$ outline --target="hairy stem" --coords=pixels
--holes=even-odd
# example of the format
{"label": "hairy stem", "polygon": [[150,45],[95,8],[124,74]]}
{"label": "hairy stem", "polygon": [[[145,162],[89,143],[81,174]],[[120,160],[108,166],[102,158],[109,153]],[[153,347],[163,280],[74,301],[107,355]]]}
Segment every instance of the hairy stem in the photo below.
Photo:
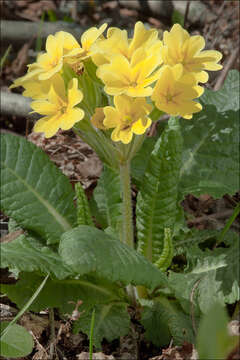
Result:
{"label": "hairy stem", "polygon": [[121,186],[123,201],[123,225],[122,232],[123,236],[122,236],[124,243],[128,245],[129,247],[134,248],[133,222],[132,205],[131,193],[130,172],[130,162],[127,161],[121,164],[120,165],[120,174]]}
{"label": "hairy stem", "polygon": [[[130,169],[130,161],[126,160],[120,164],[120,173],[121,187],[123,203],[122,213],[123,215],[122,232],[122,236],[120,237],[125,244],[134,249],[134,241],[133,220],[132,205],[131,192]],[[133,304],[136,304],[136,296],[135,289],[132,285],[128,285],[126,289],[127,293]]]}

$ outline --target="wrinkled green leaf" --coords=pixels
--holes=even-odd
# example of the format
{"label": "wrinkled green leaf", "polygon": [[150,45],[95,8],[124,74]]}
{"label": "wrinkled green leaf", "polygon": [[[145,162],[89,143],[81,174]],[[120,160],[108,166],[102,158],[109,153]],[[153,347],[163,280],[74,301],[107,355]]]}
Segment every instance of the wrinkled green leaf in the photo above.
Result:
{"label": "wrinkled green leaf", "polygon": [[231,110],[234,111],[238,111],[240,107],[239,104],[240,100],[239,74],[240,74],[238,70],[230,70],[224,83],[224,84],[220,90],[216,91],[205,89],[203,96],[200,98],[200,102],[204,105],[214,105],[218,112],[223,112]]}
{"label": "wrinkled green leaf", "polygon": [[190,317],[182,312],[182,310],[176,302],[170,301],[164,297],[157,298],[148,306],[144,306],[143,315],[142,313],[141,323],[144,327],[146,331],[145,334],[146,339],[153,342],[157,346],[162,346],[168,344],[172,336],[175,345],[182,345],[184,341],[192,343],[194,342],[194,336]]}
{"label": "wrinkled green leaf", "polygon": [[138,243],[138,251],[151,261],[156,262],[159,258],[163,249],[163,240],[164,236],[163,232],[165,227],[173,228],[178,209],[177,210],[178,179],[181,162],[182,141],[180,129],[177,118],[171,118],[160,138],[157,142],[151,155],[147,169],[145,172],[141,187],[137,197],[136,216]]}
{"label": "wrinkled green leaf", "polygon": [[1,137],[1,203],[4,213],[15,219],[18,224],[23,228],[33,232],[46,239],[48,244],[58,242],[62,233],[70,229],[75,225],[76,219],[76,213],[73,202],[74,193],[68,180],[50,160],[42,150],[22,137],[15,136],[8,134],[3,134]]}
{"label": "wrinkled green leaf", "polygon": [[92,210],[96,210],[94,212],[96,219],[101,225],[104,228],[110,227],[115,230],[119,229],[121,221],[122,213],[122,201],[120,191],[120,177],[118,173],[109,167],[105,165],[103,171],[99,180],[96,188],[94,189],[93,198],[95,202],[95,209],[92,205]]}
{"label": "wrinkled green leaf", "polygon": [[[26,356],[32,352],[34,344],[33,339],[30,333],[23,327],[16,324],[12,324],[9,328],[6,334],[2,335],[0,339],[0,355],[6,358],[17,358],[21,357]],[[7,322],[1,322],[1,332],[10,324]]]}
{"label": "wrinkled green leaf", "polygon": [[169,279],[169,284],[174,292],[176,297],[181,303],[186,312],[190,311],[190,297],[194,288],[193,304],[196,306],[196,311],[200,310],[205,314],[216,301],[223,305],[225,303],[233,303],[240,298],[239,280],[239,246],[237,233],[233,237],[234,241],[229,248],[218,248],[212,251],[208,250],[202,251],[196,246],[192,246],[187,253],[188,265],[188,270],[184,273],[176,273],[170,272]]}
{"label": "wrinkled green leaf", "polygon": [[[48,279],[44,287],[28,309],[37,312],[47,308],[57,308],[64,314],[66,313],[70,315],[74,309],[77,301],[82,300],[84,305],[91,306],[101,303],[103,304],[107,304],[112,301],[117,301],[121,300],[122,290],[117,286],[105,280],[90,276],[86,276],[78,279],[66,279],[64,280]],[[44,278],[35,272],[30,273],[20,273],[19,279],[17,283],[13,285],[1,284],[1,292],[6,293],[11,300],[20,308],[24,306],[29,299],[42,282]]]}
{"label": "wrinkled green leaf", "polygon": [[71,271],[63,262],[61,258],[58,253],[56,253],[47,246],[43,246],[40,242],[33,238],[22,234],[15,239],[9,242],[1,243],[0,247],[1,255],[1,268],[7,267],[16,269],[21,272],[21,271],[30,272],[34,271],[38,271],[43,274],[51,274],[58,279],[62,279],[67,277],[71,275]]}
{"label": "wrinkled green leaf", "polygon": [[[130,318],[127,311],[127,304],[109,303],[110,304],[97,305],[94,307],[95,311],[95,315],[93,335],[93,343],[97,348],[101,348],[101,341],[105,338],[110,342],[120,337],[128,334],[130,325]],[[74,323],[74,333],[81,331],[89,335],[90,330],[92,311],[92,309],[89,309],[82,314],[79,320]]]}
{"label": "wrinkled green leaf", "polygon": [[228,328],[228,317],[226,311],[219,303],[215,303],[203,317],[201,320],[198,331],[197,340],[197,348],[199,359],[214,359],[219,360],[226,359],[232,350],[236,347],[240,339],[236,336],[230,336]]}
{"label": "wrinkled green leaf", "polygon": [[219,236],[219,231],[217,230],[202,230],[200,231],[195,228],[188,228],[184,224],[180,230],[179,231],[176,235],[175,234],[173,248],[174,246],[174,255],[187,254],[191,257],[191,252],[192,246],[201,244],[207,241],[215,244],[217,236]]}
{"label": "wrinkled green leaf", "polygon": [[59,247],[59,251],[64,261],[76,274],[81,275],[95,272],[99,276],[113,282],[120,281],[125,284],[143,285],[153,290],[156,286],[166,285],[167,284],[165,275],[154,266],[146,259],[134,250],[109,235],[98,229],[87,226],[80,226],[72,230],[63,234]]}
{"label": "wrinkled green leaf", "polygon": [[[180,185],[179,187],[181,198],[186,194],[192,193],[197,196],[206,192],[214,197],[220,197],[227,193],[234,194],[239,188],[239,112],[234,109],[219,113],[214,104],[203,105],[203,110],[199,113],[195,115],[191,121],[182,120],[182,131],[184,143],[183,156],[183,165],[180,172]],[[216,94],[211,97],[212,100],[218,98]]]}

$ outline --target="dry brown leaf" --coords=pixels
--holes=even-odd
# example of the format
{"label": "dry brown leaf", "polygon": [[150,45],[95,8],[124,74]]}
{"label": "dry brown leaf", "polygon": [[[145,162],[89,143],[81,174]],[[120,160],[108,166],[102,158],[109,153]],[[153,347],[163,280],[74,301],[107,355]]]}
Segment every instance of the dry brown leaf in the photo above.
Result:
{"label": "dry brown leaf", "polygon": [[37,339],[39,339],[42,333],[49,325],[49,319],[45,317],[41,317],[30,313],[25,313],[21,318],[19,322],[27,331],[32,332]]}
{"label": "dry brown leaf", "polygon": [[18,75],[19,76],[23,75],[26,70],[26,66],[28,61],[28,51],[31,45],[31,42],[27,42],[29,43],[25,43],[18,52],[17,56],[10,66],[8,67],[7,71],[8,73],[13,72],[17,78]]}
{"label": "dry brown leaf", "polygon": [[196,360],[198,359],[198,355],[196,350],[194,347],[194,345],[186,342],[181,346],[171,347],[167,349],[163,349],[161,355],[148,359],[151,360]]}
{"label": "dry brown leaf", "polygon": [[16,13],[19,17],[33,21],[38,21],[44,11],[52,10],[55,11],[56,9],[56,7],[53,1],[51,0],[43,0],[41,1],[28,4],[28,5],[26,9],[21,11],[16,11]]}

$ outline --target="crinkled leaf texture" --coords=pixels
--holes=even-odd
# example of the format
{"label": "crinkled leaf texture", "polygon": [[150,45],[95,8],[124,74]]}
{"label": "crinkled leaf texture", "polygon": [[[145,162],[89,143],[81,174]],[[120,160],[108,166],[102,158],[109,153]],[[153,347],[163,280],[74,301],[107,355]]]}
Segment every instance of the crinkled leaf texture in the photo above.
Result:
{"label": "crinkled leaf texture", "polygon": [[158,286],[167,285],[167,279],[165,275],[140,254],[118,240],[98,229],[87,226],[80,226],[63,234],[59,247],[59,252],[62,257],[64,262],[70,267],[75,274],[81,276],[90,273],[94,273],[98,276],[113,282],[120,281],[124,284],[144,285],[151,290]]}
{"label": "crinkled leaf texture", "polygon": [[16,269],[20,272],[25,271],[27,272],[38,271],[39,273],[46,274],[50,273],[50,275],[59,279],[64,279],[72,274],[71,270],[63,263],[62,259],[59,254],[55,252],[48,247],[42,245],[42,243],[33,238],[29,236],[22,234],[12,241],[4,243],[1,243],[0,247],[1,255],[1,268],[7,267]]}
{"label": "crinkled leaf texture", "polygon": [[[112,303],[97,305],[94,307],[95,311],[95,317],[93,335],[93,343],[97,348],[101,348],[101,341],[105,338],[110,342],[115,339],[128,334],[130,326],[130,319],[129,315],[127,311],[127,304],[122,303],[118,303],[110,302]],[[91,318],[93,309],[92,308],[85,311],[81,316],[79,320],[74,323],[74,333],[81,331],[87,334],[90,334]]]}
{"label": "crinkled leaf texture", "polygon": [[96,188],[94,190],[92,203],[92,210],[97,220],[103,228],[109,227],[116,230],[119,228],[122,215],[122,203],[120,191],[120,176],[116,171],[105,165],[104,164],[104,168]]}
{"label": "crinkled leaf texture", "polygon": [[138,251],[154,263],[158,260],[163,249],[164,228],[168,228],[172,229],[174,225],[177,213],[178,181],[179,173],[181,165],[182,147],[182,139],[179,124],[177,118],[171,118],[167,126],[159,139],[156,143],[148,164],[137,199],[136,215],[136,219],[138,239]]}
{"label": "crinkled leaf texture", "polygon": [[184,341],[194,343],[194,335],[191,320],[189,316],[183,313],[182,309],[180,307],[175,301],[171,301],[164,297],[159,297],[152,301],[148,305],[144,306],[141,320],[141,324],[143,325],[146,331],[145,334],[146,339],[153,342],[157,346],[163,346],[169,344],[172,337],[175,345],[182,345]]}
{"label": "crinkled leaf texture", "polygon": [[199,113],[194,115],[191,121],[181,120],[182,132],[184,141],[183,160],[183,164],[180,176],[180,186],[181,198],[186,194],[191,193],[197,196],[206,192],[214,197],[220,197],[227,193],[232,194],[239,190],[239,72],[234,70],[228,76],[223,87],[220,91],[215,92],[208,90],[201,99],[203,106],[203,110]]}
{"label": "crinkled leaf texture", "polygon": [[203,230],[199,231],[198,229],[194,228],[188,228],[185,223],[181,222],[182,226],[177,233],[174,238],[174,244],[173,242],[174,251],[174,255],[188,254],[190,259],[191,255],[191,251],[193,246],[199,244],[201,244],[205,242],[216,243],[216,239],[219,235],[219,231],[217,230]]}
{"label": "crinkled leaf texture", "polygon": [[[23,327],[16,324],[12,324],[9,328],[6,333],[0,339],[0,355],[6,358],[18,358],[29,355],[32,352],[34,344],[33,339],[30,333]],[[1,332],[10,324],[8,322],[1,322]]]}
{"label": "crinkled leaf texture", "polygon": [[[38,296],[31,305],[29,309],[33,311],[38,312],[44,309],[56,307],[64,314],[67,313],[70,315],[74,309],[77,301],[82,300],[84,305],[91,306],[98,304],[107,304],[113,301],[117,301],[121,300],[121,289],[117,286],[103,279],[101,279],[91,276],[85,276],[78,279],[66,279],[62,280],[52,279],[49,278]],[[7,294],[9,298],[21,308],[25,305],[45,278],[35,272],[30,273],[24,272],[19,274],[19,279],[17,283],[13,285],[1,284],[1,291]]]}
{"label": "crinkled leaf texture", "polygon": [[180,302],[184,309],[188,312],[190,311],[190,297],[193,290],[193,302],[196,306],[196,311],[200,310],[202,313],[206,313],[215,302],[223,303],[233,303],[240,299],[239,276],[239,240],[237,234],[233,233],[231,234],[232,242],[229,248],[217,248],[211,251],[209,250],[202,251],[199,247],[195,246],[190,247],[187,254],[188,264],[188,268],[185,273],[176,273],[170,272],[169,279],[169,284],[174,292],[176,297]]}
{"label": "crinkled leaf texture", "polygon": [[8,134],[3,134],[1,137],[1,205],[4,213],[15,219],[22,228],[30,231],[45,239],[48,244],[58,243],[62,233],[72,228],[76,222],[76,212],[73,201],[74,193],[68,180],[50,160],[42,150],[22,137],[15,136]]}
{"label": "crinkled leaf texture", "polygon": [[214,105],[218,112],[225,112],[231,110],[235,111],[239,110],[240,106],[240,89],[239,84],[240,78],[240,74],[238,70],[230,70],[224,83],[221,89],[215,92],[207,89],[205,89],[204,93],[200,100],[203,105]]}

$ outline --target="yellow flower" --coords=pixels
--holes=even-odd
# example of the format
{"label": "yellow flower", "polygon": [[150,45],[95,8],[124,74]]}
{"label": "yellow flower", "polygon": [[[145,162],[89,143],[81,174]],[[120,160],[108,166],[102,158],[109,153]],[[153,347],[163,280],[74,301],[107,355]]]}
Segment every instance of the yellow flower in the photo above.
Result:
{"label": "yellow flower", "polygon": [[13,85],[9,88],[20,86],[25,86],[26,83],[30,81],[41,80],[48,80],[53,76],[61,71],[63,64],[63,46],[62,42],[53,35],[49,35],[46,41],[46,52],[39,54],[35,63],[28,65],[28,70],[27,74],[15,80]]}
{"label": "yellow flower", "polygon": [[92,54],[91,47],[95,42],[102,34],[105,30],[107,26],[106,22],[99,28],[93,27],[84,32],[81,37],[81,46],[74,37],[74,36],[69,33],[62,31],[56,33],[56,38],[63,42],[63,56],[65,61],[70,64],[84,60],[88,58]]}
{"label": "yellow flower", "polygon": [[46,138],[52,137],[59,129],[66,130],[70,129],[75,123],[81,120],[84,116],[84,111],[76,106],[78,104],[82,101],[83,97],[82,92],[78,88],[78,81],[75,77],[69,83],[68,87],[67,96],[66,93],[64,83],[62,77],[56,77],[53,83],[49,92],[47,100],[37,100],[31,103],[33,111],[45,116],[36,122],[33,130],[36,132],[44,132]]}
{"label": "yellow flower", "polygon": [[108,29],[107,34],[107,38],[100,39],[94,44],[93,49],[92,59],[94,63],[98,66],[103,64],[110,63],[114,55],[123,55],[130,61],[132,56],[135,51],[141,47],[147,52],[147,54],[159,53],[162,46],[162,42],[158,38],[158,34],[157,30],[153,29],[147,30],[140,21],[135,24],[133,39],[128,39],[127,31],[112,27]]}
{"label": "yellow flower", "polygon": [[150,96],[152,93],[152,89],[149,85],[156,81],[159,76],[159,72],[158,70],[154,72],[159,65],[160,61],[160,55],[153,55],[147,56],[146,51],[140,48],[134,52],[130,62],[122,55],[116,55],[110,64],[105,64],[98,67],[96,74],[103,82],[105,85],[104,89],[107,94],[112,95],[116,95],[125,94],[129,96],[138,97]]}
{"label": "yellow flower", "polygon": [[170,32],[165,31],[163,37],[163,41],[164,45],[162,50],[163,64],[173,66],[177,64],[182,64],[185,72],[189,72],[194,73],[196,80],[203,83],[208,80],[208,75],[205,70],[209,70],[214,71],[222,69],[222,65],[216,64],[221,60],[222,56],[220,52],[212,50],[208,50],[202,51],[205,46],[205,41],[203,37],[198,35],[192,36],[178,24],[174,24]]}
{"label": "yellow flower", "polygon": [[114,96],[114,103],[115,107],[108,106],[104,107],[103,112],[105,116],[103,120],[103,124],[106,129],[114,128],[111,135],[112,140],[116,142],[119,141],[123,142],[124,144],[128,144],[132,140],[133,134],[142,135],[151,124],[151,119],[146,116],[150,113],[152,106],[148,104],[144,98],[131,98],[125,95]]}
{"label": "yellow flower", "polygon": [[198,102],[192,101],[203,94],[203,88],[199,86],[182,82],[183,66],[180,64],[173,67],[168,66],[164,66],[162,69],[161,74],[156,84],[151,97],[155,104],[158,109],[167,113],[174,116],[178,116],[179,115],[187,119],[192,118],[192,114],[198,112],[202,110],[202,106]]}

